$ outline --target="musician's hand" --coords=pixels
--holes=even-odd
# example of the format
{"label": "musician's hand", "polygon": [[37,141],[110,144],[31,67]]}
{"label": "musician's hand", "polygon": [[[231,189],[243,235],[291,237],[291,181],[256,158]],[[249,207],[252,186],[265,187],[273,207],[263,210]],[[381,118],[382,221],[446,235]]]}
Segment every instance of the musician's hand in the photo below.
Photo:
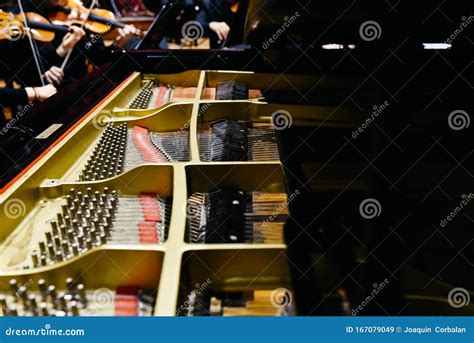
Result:
{"label": "musician's hand", "polygon": [[45,100],[56,93],[57,89],[52,85],[45,85],[47,86],[37,87],[29,87],[25,88],[28,98],[28,100],[32,101],[37,100],[41,102]]}
{"label": "musician's hand", "polygon": [[227,23],[223,22],[219,22],[213,21],[209,23],[209,28],[216,33],[219,39],[219,42],[226,40],[229,34],[230,30],[230,28]]}
{"label": "musician's hand", "polygon": [[136,27],[132,25],[127,25],[123,28],[120,28],[118,31],[119,34],[115,42],[116,46],[123,49],[127,44],[134,36],[137,31]]}
{"label": "musician's hand", "polygon": [[64,75],[63,71],[58,67],[54,66],[49,69],[49,70],[45,72],[45,78],[48,82],[49,83],[58,86],[62,83]]}
{"label": "musician's hand", "polygon": [[85,31],[82,29],[76,26],[69,26],[70,32],[65,35],[60,46],[58,47],[56,51],[60,57],[65,57],[74,47],[85,35]]}

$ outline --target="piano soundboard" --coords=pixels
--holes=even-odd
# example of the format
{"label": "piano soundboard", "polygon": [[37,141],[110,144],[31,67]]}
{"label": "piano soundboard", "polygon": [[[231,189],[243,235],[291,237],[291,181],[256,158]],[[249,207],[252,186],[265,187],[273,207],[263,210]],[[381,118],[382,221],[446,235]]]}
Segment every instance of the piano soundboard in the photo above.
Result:
{"label": "piano soundboard", "polygon": [[[261,90],[271,87],[283,92],[293,86],[277,75],[246,72],[188,71],[183,73],[165,75],[133,73],[21,174],[6,186],[1,194],[0,281],[0,299],[3,315],[293,315],[291,287],[283,237],[283,225],[288,217],[287,198],[276,136],[277,125],[316,125],[324,119],[326,109],[319,107],[266,103]],[[308,90],[315,81],[311,78],[286,75],[295,84],[306,83]],[[348,118],[342,109],[335,118],[343,121]],[[286,116],[276,123],[275,114]]]}

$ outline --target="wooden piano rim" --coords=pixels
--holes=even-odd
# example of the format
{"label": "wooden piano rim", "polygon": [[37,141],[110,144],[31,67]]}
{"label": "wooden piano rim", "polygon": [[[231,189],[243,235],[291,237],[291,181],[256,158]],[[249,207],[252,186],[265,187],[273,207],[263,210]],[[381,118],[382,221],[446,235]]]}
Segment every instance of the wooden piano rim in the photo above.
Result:
{"label": "wooden piano rim", "polygon": [[133,72],[124,80],[111,92],[84,115],[66,131],[26,167],[11,180],[2,188],[0,190],[0,195],[5,192],[27,172],[52,149],[64,139],[80,124],[85,120],[94,112],[105,102],[119,91],[120,91],[122,86],[128,82],[131,78],[135,76],[136,72]]}

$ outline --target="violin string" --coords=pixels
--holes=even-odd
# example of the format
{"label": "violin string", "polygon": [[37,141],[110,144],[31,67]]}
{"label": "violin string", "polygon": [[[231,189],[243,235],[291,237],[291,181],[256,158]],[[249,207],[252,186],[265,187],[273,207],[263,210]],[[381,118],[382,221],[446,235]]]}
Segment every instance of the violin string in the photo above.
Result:
{"label": "violin string", "polygon": [[[35,63],[40,80],[42,86],[46,86],[43,77],[43,70],[41,62],[38,57],[39,53],[38,48],[34,43],[32,38],[30,34],[28,34],[28,39]],[[25,28],[31,33],[32,32],[29,28],[27,18],[25,12],[24,12],[21,0],[18,0],[18,4]]]}
{"label": "violin string", "polygon": [[[87,14],[84,18],[81,24],[80,28],[83,29],[87,20],[92,12],[93,8],[96,6],[97,0],[93,0],[91,3],[90,7],[88,9]],[[63,61],[63,62],[60,69],[63,71],[72,53],[73,49],[70,49],[65,58]]]}

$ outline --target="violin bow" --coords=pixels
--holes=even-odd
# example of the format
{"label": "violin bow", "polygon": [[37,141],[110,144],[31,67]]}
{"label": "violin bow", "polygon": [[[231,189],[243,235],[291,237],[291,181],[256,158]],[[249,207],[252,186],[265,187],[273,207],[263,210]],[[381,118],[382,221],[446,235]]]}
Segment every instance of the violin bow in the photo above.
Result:
{"label": "violin bow", "polygon": [[[27,34],[30,47],[32,51],[33,56],[37,70],[42,86],[46,86],[45,85],[43,74],[43,69],[44,69],[39,58],[39,53],[38,48],[34,42],[33,39],[30,34]],[[25,29],[31,33],[31,29],[29,28],[27,18],[25,12],[24,12],[21,0],[17,0],[18,4],[24,25]]]}
{"label": "violin bow", "polygon": [[[85,24],[89,17],[91,13],[97,2],[97,0],[93,0],[88,10],[87,14],[83,20],[80,27],[82,29],[84,28]],[[67,54],[62,64],[61,65],[60,69],[63,71],[72,53],[73,49],[73,47]]]}

